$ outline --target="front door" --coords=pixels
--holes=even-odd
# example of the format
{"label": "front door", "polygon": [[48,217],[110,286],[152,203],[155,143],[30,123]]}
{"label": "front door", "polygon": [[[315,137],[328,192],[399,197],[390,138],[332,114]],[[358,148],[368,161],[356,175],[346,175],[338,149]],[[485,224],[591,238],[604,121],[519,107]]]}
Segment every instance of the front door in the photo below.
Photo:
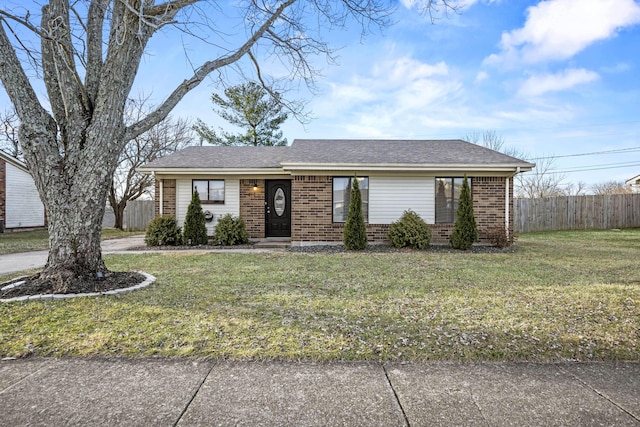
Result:
{"label": "front door", "polygon": [[267,180],[265,193],[266,197],[265,203],[266,215],[266,237],[291,237],[291,180]]}

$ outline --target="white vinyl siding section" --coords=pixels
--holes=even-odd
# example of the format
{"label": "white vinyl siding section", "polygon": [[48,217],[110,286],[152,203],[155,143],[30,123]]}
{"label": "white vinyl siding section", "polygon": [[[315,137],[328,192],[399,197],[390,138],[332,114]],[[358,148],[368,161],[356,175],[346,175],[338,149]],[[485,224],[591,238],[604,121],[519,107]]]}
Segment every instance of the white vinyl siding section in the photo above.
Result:
{"label": "white vinyl siding section", "polygon": [[41,227],[45,225],[44,207],[40,199],[33,179],[30,174],[7,162],[6,165],[6,209],[5,228],[32,227]]}
{"label": "white vinyl siding section", "polygon": [[[213,235],[215,227],[219,218],[229,213],[235,216],[239,216],[240,210],[239,193],[240,183],[239,179],[224,179],[225,185],[225,200],[224,204],[217,203],[213,204],[202,203],[202,207],[203,211],[209,211],[213,213],[213,221],[206,223],[207,231],[209,236]],[[187,179],[180,179],[176,180],[176,215],[178,224],[183,227],[188,207],[191,201],[192,195],[192,178]],[[222,179],[215,177],[197,177],[196,179]]]}
{"label": "white vinyl siding section", "polygon": [[369,176],[369,224],[389,224],[399,219],[405,210],[410,209],[419,214],[426,223],[431,224],[435,223],[435,177],[402,177],[380,176]]}

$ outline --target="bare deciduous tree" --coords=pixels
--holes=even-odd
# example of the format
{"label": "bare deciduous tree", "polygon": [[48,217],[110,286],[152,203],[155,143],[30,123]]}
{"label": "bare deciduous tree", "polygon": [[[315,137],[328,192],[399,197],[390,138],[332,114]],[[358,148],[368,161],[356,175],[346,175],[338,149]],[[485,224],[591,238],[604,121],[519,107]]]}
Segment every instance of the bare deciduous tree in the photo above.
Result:
{"label": "bare deciduous tree", "polygon": [[587,184],[583,181],[579,181],[576,183],[572,182],[566,185],[564,192],[566,196],[577,196],[586,194],[586,192],[588,188]]}
{"label": "bare deciduous tree", "polygon": [[566,175],[557,173],[553,171],[555,162],[553,158],[546,156],[537,160],[535,168],[531,171],[517,175],[516,180],[516,192],[518,197],[529,198],[541,198],[546,197],[561,196],[566,194],[563,183],[566,179]]}
{"label": "bare deciduous tree", "polygon": [[17,159],[22,160],[23,156],[20,148],[18,134],[18,130],[20,122],[16,112],[12,109],[0,113],[0,150]]}
{"label": "bare deciduous tree", "polygon": [[[120,156],[119,162],[114,174],[108,197],[108,201],[113,210],[115,218],[114,228],[123,229],[124,211],[128,202],[149,193],[154,183],[154,176],[137,173],[137,168],[154,160],[183,148],[194,141],[191,125],[187,119],[174,119],[169,115],[159,123],[127,143]],[[149,98],[140,97],[129,101],[127,109],[128,123],[133,123],[139,120],[151,110],[145,107]]]}
{"label": "bare deciduous tree", "polygon": [[476,131],[475,131],[467,135],[463,139],[474,144],[483,146],[485,147],[519,159],[524,159],[528,156],[524,152],[513,146],[505,146],[506,141],[498,134],[493,130],[488,130],[481,133]]}
{"label": "bare deciduous tree", "polygon": [[[48,215],[50,248],[47,264],[39,276],[63,290],[73,278],[93,277],[98,272],[107,272],[100,249],[101,223],[108,192],[120,155],[126,144],[165,119],[178,102],[214,71],[221,71],[243,60],[255,66],[258,74],[261,61],[275,56],[289,72],[288,78],[305,80],[311,86],[318,73],[309,59],[310,55],[324,55],[331,59],[334,52],[322,37],[323,32],[355,22],[365,31],[389,24],[395,3],[387,0],[284,0],[280,2],[250,1],[235,3],[236,16],[241,16],[246,38],[238,43],[216,28],[216,21],[229,19],[215,3],[202,0],[88,0],[84,1],[50,0],[43,2],[24,2],[13,10],[0,9],[0,79],[20,119],[19,137],[24,156]],[[206,41],[207,35],[216,34],[220,37],[210,43],[210,58],[196,66],[192,75],[186,77],[155,109],[135,123],[125,124],[125,106],[141,64],[141,59],[149,41],[160,29],[167,33],[172,29],[185,32],[184,37],[194,36]],[[47,99],[44,105],[37,95],[33,84],[39,77],[46,89]],[[426,11],[441,4],[447,9],[447,0],[427,2]]]}
{"label": "bare deciduous tree", "polygon": [[620,194],[628,194],[632,193],[631,187],[622,182],[612,180],[608,181],[594,184],[590,187],[592,192],[597,195]]}

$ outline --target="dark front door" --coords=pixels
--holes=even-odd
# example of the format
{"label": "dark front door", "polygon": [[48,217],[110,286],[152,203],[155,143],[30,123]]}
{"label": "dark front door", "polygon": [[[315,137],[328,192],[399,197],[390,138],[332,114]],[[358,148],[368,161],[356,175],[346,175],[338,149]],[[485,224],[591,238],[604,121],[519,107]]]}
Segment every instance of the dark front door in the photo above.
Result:
{"label": "dark front door", "polygon": [[291,180],[266,180],[266,198],[265,202],[266,216],[266,237],[291,237]]}

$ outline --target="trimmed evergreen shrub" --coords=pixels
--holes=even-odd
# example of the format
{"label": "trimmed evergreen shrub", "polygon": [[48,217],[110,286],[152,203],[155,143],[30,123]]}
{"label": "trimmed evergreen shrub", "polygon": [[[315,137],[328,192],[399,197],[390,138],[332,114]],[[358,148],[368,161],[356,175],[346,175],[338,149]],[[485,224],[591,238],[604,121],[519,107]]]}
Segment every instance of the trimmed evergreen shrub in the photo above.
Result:
{"label": "trimmed evergreen shrub", "polygon": [[431,230],[424,220],[415,212],[411,210],[407,210],[403,214],[400,219],[391,224],[387,237],[391,242],[394,247],[398,248],[409,247],[415,249],[426,249],[430,246]]}
{"label": "trimmed evergreen shrub", "polygon": [[367,245],[367,239],[366,228],[362,208],[362,200],[358,182],[358,180],[354,177],[350,195],[349,210],[343,233],[343,242],[346,249],[351,250],[363,250]]}
{"label": "trimmed evergreen shrub", "polygon": [[182,237],[180,228],[178,227],[176,219],[170,215],[164,215],[162,216],[158,216],[151,220],[146,229],[145,242],[149,246],[157,246],[166,245],[173,246],[182,244]]}
{"label": "trimmed evergreen shrub", "polygon": [[235,217],[230,214],[227,214],[218,220],[215,230],[214,241],[223,246],[230,246],[249,243],[249,240],[244,221],[239,217]]}
{"label": "trimmed evergreen shrub", "polygon": [[459,202],[456,213],[457,216],[450,240],[452,247],[456,249],[468,250],[474,242],[478,240],[478,232],[473,210],[473,203],[467,177],[465,174],[460,194]]}
{"label": "trimmed evergreen shrub", "polygon": [[195,245],[206,245],[208,240],[205,215],[202,209],[201,202],[197,191],[193,191],[192,198],[188,208],[184,224],[183,235],[183,239],[186,244]]}

